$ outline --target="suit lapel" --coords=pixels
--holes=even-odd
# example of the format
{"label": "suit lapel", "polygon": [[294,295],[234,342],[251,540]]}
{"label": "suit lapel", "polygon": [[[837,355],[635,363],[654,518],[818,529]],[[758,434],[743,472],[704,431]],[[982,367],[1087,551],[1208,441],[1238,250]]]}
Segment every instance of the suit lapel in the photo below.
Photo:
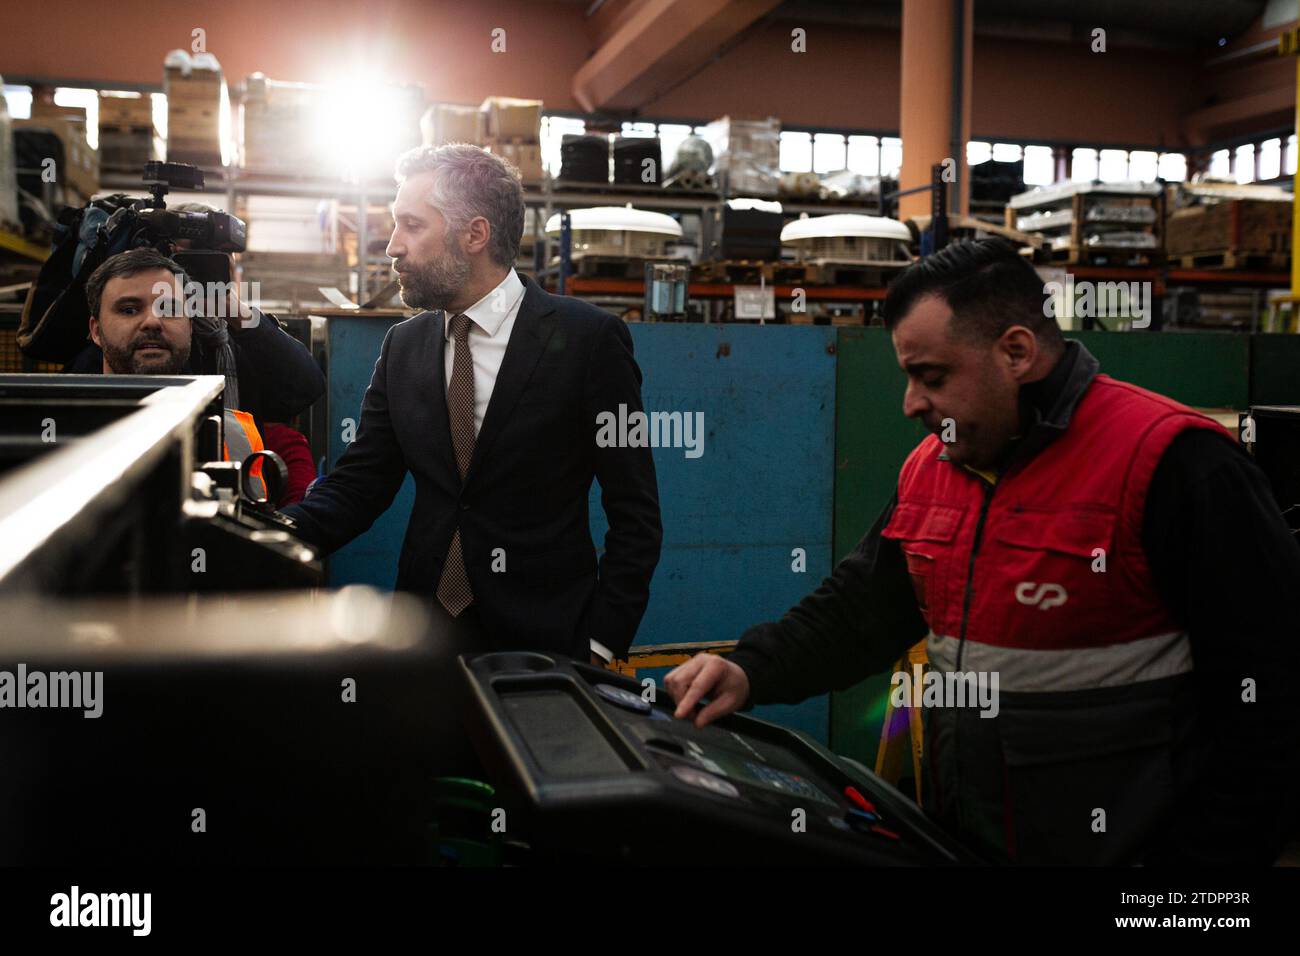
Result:
{"label": "suit lapel", "polygon": [[508,420],[530,379],[554,329],[554,309],[547,294],[528,278],[521,276],[525,291],[492,393],[483,424],[477,437],[466,481],[473,477],[477,467]]}
{"label": "suit lapel", "polygon": [[439,467],[455,484],[459,484],[459,473],[455,462],[446,397],[445,351],[444,314],[439,311],[425,313],[426,320],[421,355],[432,357],[433,368],[423,375],[421,392],[425,394],[427,400],[422,403],[432,417],[432,454]]}

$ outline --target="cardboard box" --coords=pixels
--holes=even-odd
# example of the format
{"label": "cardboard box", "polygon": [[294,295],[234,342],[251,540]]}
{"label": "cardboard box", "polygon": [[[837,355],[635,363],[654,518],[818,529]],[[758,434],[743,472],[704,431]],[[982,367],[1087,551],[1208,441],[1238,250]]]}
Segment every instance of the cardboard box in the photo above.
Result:
{"label": "cardboard box", "polygon": [[488,97],[479,108],[484,118],[483,135],[487,140],[496,141],[520,140],[534,142],[539,142],[542,101],[499,97]]}
{"label": "cardboard box", "polygon": [[1165,234],[1166,251],[1171,256],[1232,251],[1241,254],[1289,256],[1291,252],[1292,202],[1245,199],[1236,199],[1180,209],[1167,215]]}
{"label": "cardboard box", "polygon": [[326,92],[323,87],[306,84],[275,81],[258,72],[246,78],[240,118],[240,165],[251,170],[271,172],[302,171],[312,163],[311,151],[316,139],[316,119],[324,107]]}
{"label": "cardboard box", "polygon": [[522,182],[527,185],[542,183],[544,176],[540,144],[535,142],[526,143],[510,142],[491,142],[485,147],[490,151],[502,157],[519,169]]}
{"label": "cardboard box", "polygon": [[167,160],[171,162],[179,162],[208,167],[224,165],[221,149],[222,118],[228,111],[228,93],[222,73],[214,70],[194,69],[187,74],[181,68],[169,67],[165,69],[164,86],[168,102]]}
{"label": "cardboard box", "polygon": [[111,96],[100,93],[98,105],[99,111],[98,123],[101,128],[107,127],[114,128],[131,127],[138,128],[145,127],[154,128],[152,97],[148,93],[133,97],[123,96]]}
{"label": "cardboard box", "polygon": [[709,171],[718,178],[720,188],[729,196],[775,197],[778,193],[780,184],[780,121],[774,118],[762,120],[742,120],[725,116],[707,125],[703,136],[710,144],[714,153],[714,167]]}
{"label": "cardboard box", "polygon": [[143,128],[101,127],[99,133],[99,150],[101,169],[125,169],[138,173],[146,162],[160,160],[166,153],[166,146],[162,139],[152,127]]}
{"label": "cardboard box", "polygon": [[481,144],[484,140],[484,114],[474,107],[452,104],[434,104],[425,111],[420,121],[423,145],[438,146],[454,143]]}
{"label": "cardboard box", "polygon": [[[334,138],[349,136],[349,129],[363,123],[344,114],[350,106],[333,102],[332,92],[324,87],[271,80],[261,74],[253,74],[246,80],[240,118],[240,165],[255,171],[309,175],[328,175],[336,170],[339,151],[331,147]],[[383,130],[384,149],[369,158],[368,169],[353,171],[377,178],[391,178],[395,159],[404,151],[420,144],[420,117],[425,101],[418,87],[394,85],[383,89],[384,115],[397,114],[391,125]],[[321,116],[330,117],[334,130],[322,129]]]}
{"label": "cardboard box", "polygon": [[238,256],[242,280],[250,284],[250,298],[260,301],[289,302],[296,308],[306,305],[329,303],[319,288],[336,288],[346,292],[348,288],[348,269],[344,253],[316,253],[247,251]]}
{"label": "cardboard box", "polygon": [[43,129],[52,131],[62,144],[64,156],[62,166],[56,165],[58,182],[76,195],[65,195],[64,201],[71,205],[85,203],[99,188],[99,156],[97,151],[90,148],[86,139],[86,117],[84,109],[71,107],[47,107],[39,110],[34,102],[32,118],[12,121],[13,129]]}

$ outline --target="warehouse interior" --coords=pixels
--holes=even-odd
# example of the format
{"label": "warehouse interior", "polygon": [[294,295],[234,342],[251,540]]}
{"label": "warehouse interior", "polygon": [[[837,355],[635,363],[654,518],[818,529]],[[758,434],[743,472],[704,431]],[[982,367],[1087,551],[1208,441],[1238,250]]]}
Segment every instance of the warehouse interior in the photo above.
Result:
{"label": "warehouse interior", "polygon": [[[148,740],[159,761],[187,736],[224,741],[223,686],[246,680],[256,733],[244,727],[205,766],[262,774],[286,804],[322,787],[345,794],[359,773],[392,785],[356,798],[345,826],[328,806],[287,833],[228,793],[210,799],[239,817],[273,862],[337,863],[309,834],[328,827],[357,850],[343,860],[451,865],[657,863],[656,846],[684,861],[936,865],[979,861],[928,818],[929,732],[916,705],[895,699],[896,675],[926,666],[925,641],[851,684],[729,717],[778,792],[845,809],[826,831],[790,838],[787,812],[698,833],[738,785],[725,754],[654,766],[668,782],[639,796],[686,822],[611,839],[628,809],[596,784],[641,725],[597,726],[595,715],[621,707],[653,729],[668,674],[702,653],[727,658],[751,626],[781,619],[858,547],[900,487],[900,468],[932,429],[903,408],[909,384],[885,304],[894,279],[953,244],[999,236],[1038,274],[1066,342],[1079,342],[1107,374],[1196,411],[1233,437],[1268,481],[1290,535],[1300,532],[1300,268],[1295,259],[1300,10],[1295,0],[559,0],[201,3],[173,10],[140,0],[118,0],[106,16],[89,4],[10,3],[0,17],[0,589],[7,605],[0,669],[43,661],[107,673],[107,743],[154,729],[177,692],[209,703]],[[321,372],[319,397],[252,417],[296,433],[313,482],[325,482],[370,420],[377,361],[420,308],[406,302],[394,261],[399,155],[460,142],[481,148],[519,171],[525,218],[513,270],[534,288],[583,301],[617,318],[628,335],[644,407],[686,423],[686,440],[652,449],[663,545],[629,651],[556,664],[527,641],[475,660],[427,637],[423,605],[398,583],[423,554],[408,533],[423,512],[414,464],[388,509],[338,550],[320,550],[276,510],[280,482],[257,499],[252,460],[230,460],[229,375],[95,378],[74,362],[87,346],[83,273],[73,309],[57,297],[125,195],[193,217],[192,247],[229,261],[242,303],[273,317]],[[5,841],[4,862],[227,862],[245,843],[192,850],[159,835],[127,852],[107,824],[100,840]],[[3,830],[47,834],[63,814],[82,814],[60,771],[40,801],[4,787]],[[312,680],[387,701],[357,721],[314,715]],[[510,738],[511,721],[549,729],[552,761],[593,738],[596,756],[555,772],[571,789],[549,789],[543,745]],[[87,730],[31,711],[7,736],[50,734],[75,747]],[[595,554],[616,538],[598,480],[587,490]],[[134,812],[162,818],[186,788],[162,777]],[[511,684],[581,688],[552,711]],[[469,719],[458,708],[478,709],[477,771],[459,772]],[[495,809],[508,803],[531,821],[523,836],[493,829]],[[1295,813],[1275,863],[1300,864]],[[180,773],[192,790],[208,780],[199,764]],[[287,751],[313,771],[274,764]]]}

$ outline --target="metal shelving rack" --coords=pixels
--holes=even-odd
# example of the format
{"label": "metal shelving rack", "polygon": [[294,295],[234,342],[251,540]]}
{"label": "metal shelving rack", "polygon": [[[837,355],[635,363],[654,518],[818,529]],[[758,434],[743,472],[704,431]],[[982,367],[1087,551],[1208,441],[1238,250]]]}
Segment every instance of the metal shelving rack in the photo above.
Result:
{"label": "metal shelving rack", "polygon": [[[555,211],[595,205],[619,205],[630,203],[643,208],[699,214],[701,222],[700,245],[707,247],[713,214],[727,199],[719,192],[693,192],[653,186],[627,186],[597,183],[577,184],[548,180],[525,187],[525,204],[535,210],[533,241],[543,245],[542,265],[550,262],[553,240],[545,235],[545,223]],[[366,267],[381,260],[365,252],[369,239],[368,207],[373,203],[389,203],[396,197],[396,184],[378,178],[362,182],[325,177],[286,177],[262,175],[236,167],[205,170],[205,192],[224,195],[227,208],[232,208],[240,195],[267,195],[330,198],[358,206],[358,290],[362,302],[371,291]],[[1079,278],[1153,281],[1156,296],[1164,295],[1165,284],[1198,287],[1285,287],[1287,277],[1282,274],[1180,269],[1156,264],[1145,269],[1079,265],[1067,267]],[[572,294],[633,300],[639,293],[636,280],[588,279],[572,278],[570,290]],[[798,203],[781,200],[783,212],[792,218],[801,214],[876,213],[870,200],[857,203]],[[846,290],[837,288],[809,292],[809,297],[821,300],[866,301],[883,297],[883,289]],[[101,190],[144,192],[140,175],[109,171],[101,175]],[[692,284],[692,297],[716,298],[730,296],[732,287]]]}
{"label": "metal shelving rack", "polygon": [[[534,242],[543,252],[533,260],[545,268],[552,260],[552,246],[558,242],[545,235],[545,224],[556,211],[587,206],[631,204],[641,208],[670,212],[698,213],[700,222],[697,238],[700,250],[711,248],[716,213],[730,197],[718,191],[694,191],[646,185],[619,185],[611,183],[577,183],[549,179],[544,183],[526,189],[525,202],[539,211],[534,220]],[[567,279],[566,291],[605,306],[628,306],[640,303],[644,292],[641,280],[571,277]],[[843,213],[876,214],[877,204],[869,199],[853,203],[793,202],[777,198],[786,217]],[[844,287],[826,287],[806,290],[809,301],[848,303],[864,303],[884,298],[884,289],[855,289]],[[693,283],[688,288],[690,298],[704,301],[709,314],[716,313],[719,302],[733,297],[735,286],[728,283]],[[773,287],[776,296],[789,296],[793,291],[788,287]]]}
{"label": "metal shelving rack", "polygon": [[[255,195],[332,199],[357,205],[358,265],[358,294],[361,301],[368,299],[367,267],[377,261],[365,251],[368,240],[368,206],[375,202],[391,203],[396,197],[396,185],[390,180],[375,179],[359,181],[328,177],[284,177],[259,174],[236,166],[204,169],[205,185],[202,192],[224,195],[227,210],[234,210],[238,197]],[[144,191],[140,175],[118,172],[101,173],[101,191]]]}

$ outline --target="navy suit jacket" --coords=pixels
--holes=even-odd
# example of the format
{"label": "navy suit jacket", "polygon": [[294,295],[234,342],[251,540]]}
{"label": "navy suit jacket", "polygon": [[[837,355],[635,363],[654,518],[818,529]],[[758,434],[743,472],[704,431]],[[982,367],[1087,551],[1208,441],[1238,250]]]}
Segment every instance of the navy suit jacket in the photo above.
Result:
{"label": "navy suit jacket", "polygon": [[[580,300],[550,294],[524,276],[525,291],[464,482],[456,467],[447,408],[442,312],[425,312],[393,326],[386,336],[364,399],[355,440],[304,501],[283,511],[299,523],[301,536],[329,553],[361,534],[389,507],[408,470],[415,478],[415,502],[398,563],[397,589],[434,595],[455,528],[459,528],[467,571],[490,648],[554,650],[586,661],[592,638],[624,657],[646,607],[662,538],[655,471],[649,447],[597,447],[595,422],[600,411],[641,410],[640,375],[629,330],[620,319]],[[599,563],[589,530],[588,497],[593,478],[598,480],[609,527]]]}

